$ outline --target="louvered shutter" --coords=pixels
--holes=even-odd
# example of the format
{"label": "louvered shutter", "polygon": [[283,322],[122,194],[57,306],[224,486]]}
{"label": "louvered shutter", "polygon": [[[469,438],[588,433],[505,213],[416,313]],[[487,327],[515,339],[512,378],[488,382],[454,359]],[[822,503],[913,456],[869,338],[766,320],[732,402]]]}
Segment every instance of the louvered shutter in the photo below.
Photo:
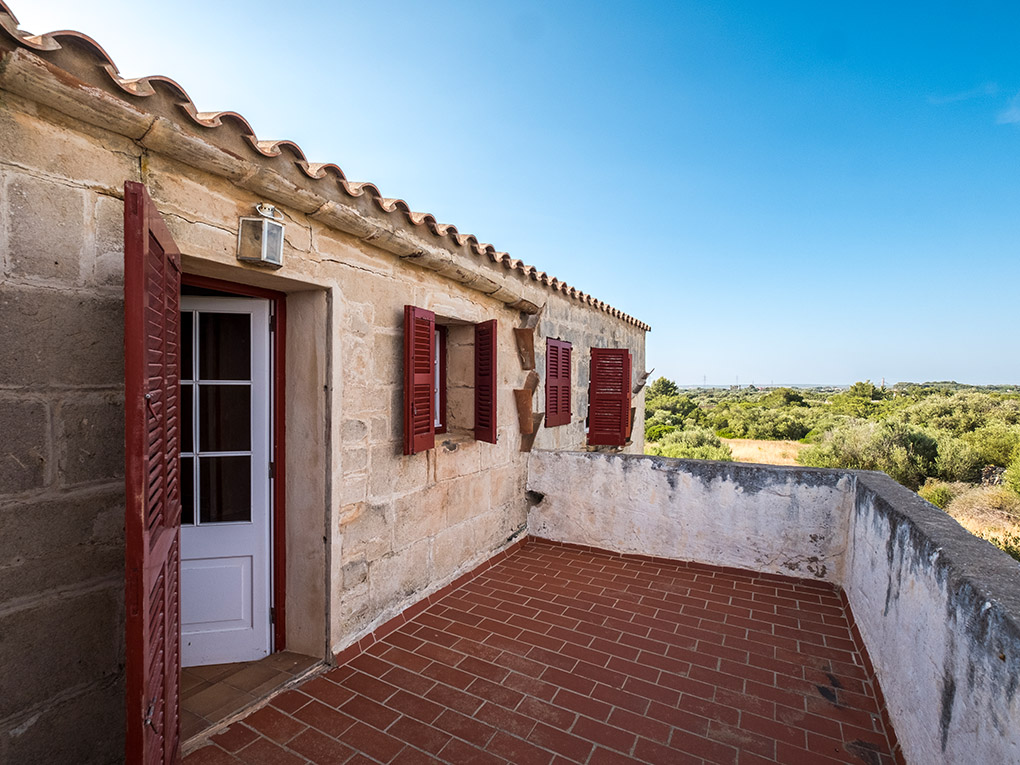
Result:
{"label": "louvered shutter", "polygon": [[608,349],[592,348],[589,393],[589,424],[588,445],[603,445],[622,446],[626,444],[629,427],[631,392],[631,359],[628,349]]}
{"label": "louvered shutter", "polygon": [[475,440],[496,443],[497,438],[496,393],[496,320],[491,320],[475,325]]}
{"label": "louvered shutter", "polygon": [[126,602],[126,762],[151,765],[180,762],[179,713],[180,642],[179,561],[180,518],[179,441],[179,326],[180,254],[143,184],[125,183],[125,267],[124,271],[125,351],[126,516],[125,520]]}
{"label": "louvered shutter", "polygon": [[435,444],[435,405],[434,401],[435,383],[434,359],[435,355],[435,315],[431,311],[407,305],[405,309],[404,326],[404,454],[413,454],[433,448]]}
{"label": "louvered shutter", "polygon": [[546,413],[545,422],[547,427],[569,424],[571,419],[571,357],[572,347],[570,343],[547,338],[546,361]]}

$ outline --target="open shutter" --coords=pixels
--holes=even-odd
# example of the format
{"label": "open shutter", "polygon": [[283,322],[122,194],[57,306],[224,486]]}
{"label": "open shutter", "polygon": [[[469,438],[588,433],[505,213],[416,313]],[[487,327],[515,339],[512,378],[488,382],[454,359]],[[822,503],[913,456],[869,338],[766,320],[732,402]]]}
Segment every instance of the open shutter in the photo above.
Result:
{"label": "open shutter", "polygon": [[475,440],[497,443],[496,393],[496,319],[475,325]]}
{"label": "open shutter", "polygon": [[546,413],[545,422],[547,427],[569,424],[571,419],[571,356],[572,348],[570,343],[547,338],[546,367]]}
{"label": "open shutter", "polygon": [[125,352],[126,516],[125,520],[126,600],[126,762],[136,765],[180,762],[179,714],[180,641],[179,560],[180,519],[179,440],[179,328],[180,254],[143,184],[125,183],[125,267],[124,272]]}
{"label": "open shutter", "polygon": [[435,351],[435,314],[430,311],[408,305],[405,306],[404,329],[404,454],[413,454],[433,448],[435,444],[435,371],[434,367]]}
{"label": "open shutter", "polygon": [[626,444],[630,420],[631,382],[631,358],[628,349],[610,349],[592,348],[589,395],[589,424],[588,445],[601,445],[622,446]]}

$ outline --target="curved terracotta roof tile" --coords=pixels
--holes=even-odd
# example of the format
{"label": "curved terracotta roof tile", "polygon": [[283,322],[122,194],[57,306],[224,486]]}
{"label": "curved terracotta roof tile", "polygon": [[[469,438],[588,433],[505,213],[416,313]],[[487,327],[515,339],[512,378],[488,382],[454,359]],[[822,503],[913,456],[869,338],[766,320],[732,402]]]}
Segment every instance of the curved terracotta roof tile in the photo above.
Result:
{"label": "curved terracotta roof tile", "polygon": [[346,177],[342,170],[338,165],[331,163],[311,163],[306,161],[299,164],[307,176],[316,180],[324,178],[328,175],[333,175],[337,181],[346,181]]}
{"label": "curved terracotta roof tile", "polygon": [[435,236],[471,250],[478,256],[487,255],[492,262],[501,263],[508,269],[581,302],[595,307],[643,330],[651,330],[648,325],[511,256],[498,250],[491,244],[482,244],[474,234],[461,234],[454,225],[441,223],[430,213],[413,212],[404,199],[384,197],[373,183],[349,181],[339,165],[331,163],[313,163],[308,161],[299,145],[289,140],[271,141],[259,140],[251,126],[243,116],[233,111],[200,112],[183,87],[169,77],[153,76],[124,79],[106,51],[92,38],[79,32],[68,30],[34,35],[21,30],[15,17],[4,1],[0,0],[0,29],[18,44],[41,53],[57,51],[69,42],[86,51],[119,89],[134,97],[144,98],[156,95],[157,89],[171,94],[195,124],[205,129],[219,129],[228,125],[246,139],[254,152],[266,158],[277,157],[286,152],[309,179],[314,181],[333,180],[350,197],[368,195],[385,214],[400,214],[415,227],[424,226]]}

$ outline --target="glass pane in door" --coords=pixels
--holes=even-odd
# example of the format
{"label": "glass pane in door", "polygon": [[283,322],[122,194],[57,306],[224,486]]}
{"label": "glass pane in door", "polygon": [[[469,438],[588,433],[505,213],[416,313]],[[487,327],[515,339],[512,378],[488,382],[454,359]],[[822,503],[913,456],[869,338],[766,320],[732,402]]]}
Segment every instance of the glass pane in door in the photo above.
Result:
{"label": "glass pane in door", "polygon": [[244,314],[201,312],[199,316],[198,346],[199,380],[251,380],[251,315]]}
{"label": "glass pane in door", "polygon": [[201,384],[199,390],[199,410],[201,414],[199,421],[199,447],[202,452],[248,451],[251,447],[251,390],[249,385],[219,385]]}
{"label": "glass pane in door", "polygon": [[199,468],[200,481],[199,494],[200,510],[199,517],[200,523],[247,522],[251,520],[251,456],[216,456],[214,457],[200,457]]}

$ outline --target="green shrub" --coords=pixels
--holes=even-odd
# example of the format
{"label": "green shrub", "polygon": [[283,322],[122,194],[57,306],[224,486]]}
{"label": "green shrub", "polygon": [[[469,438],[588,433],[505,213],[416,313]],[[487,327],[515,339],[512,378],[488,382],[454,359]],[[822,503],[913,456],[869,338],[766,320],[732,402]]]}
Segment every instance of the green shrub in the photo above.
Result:
{"label": "green shrub", "polygon": [[971,446],[978,454],[982,465],[993,465],[1007,468],[1020,443],[1020,430],[1015,426],[1011,426],[1001,421],[994,421],[965,434],[961,438]]}
{"label": "green shrub", "polygon": [[936,437],[937,447],[937,453],[935,468],[937,476],[946,481],[953,481],[976,482],[980,480],[982,467],[986,464],[981,453],[964,440],[945,433],[941,433]]}
{"label": "green shrub", "polygon": [[826,434],[820,442],[809,446],[800,452],[797,459],[800,464],[815,467],[874,470],[885,472],[896,481],[916,491],[925,478],[934,475],[937,447],[935,439],[923,430],[902,425],[867,422],[840,427]]}
{"label": "green shrub", "polygon": [[937,507],[944,510],[950,503],[961,491],[960,487],[941,481],[934,479],[928,479],[918,490],[918,494],[924,499]]}
{"label": "green shrub", "polygon": [[1003,480],[1004,485],[1015,494],[1020,496],[1020,455],[1018,455],[1008,466],[1004,475]]}
{"label": "green shrub", "polygon": [[664,436],[676,430],[678,426],[662,424],[650,425],[645,427],[645,438],[646,442],[653,442],[658,441]]}
{"label": "green shrub", "polygon": [[646,444],[646,454],[675,458],[732,461],[732,453],[729,447],[722,443],[719,439],[710,429],[697,428],[692,430],[675,431],[666,435],[657,443]]}
{"label": "green shrub", "polygon": [[1020,562],[1020,533],[1012,532],[991,532],[980,536],[1008,554],[1016,560]]}

